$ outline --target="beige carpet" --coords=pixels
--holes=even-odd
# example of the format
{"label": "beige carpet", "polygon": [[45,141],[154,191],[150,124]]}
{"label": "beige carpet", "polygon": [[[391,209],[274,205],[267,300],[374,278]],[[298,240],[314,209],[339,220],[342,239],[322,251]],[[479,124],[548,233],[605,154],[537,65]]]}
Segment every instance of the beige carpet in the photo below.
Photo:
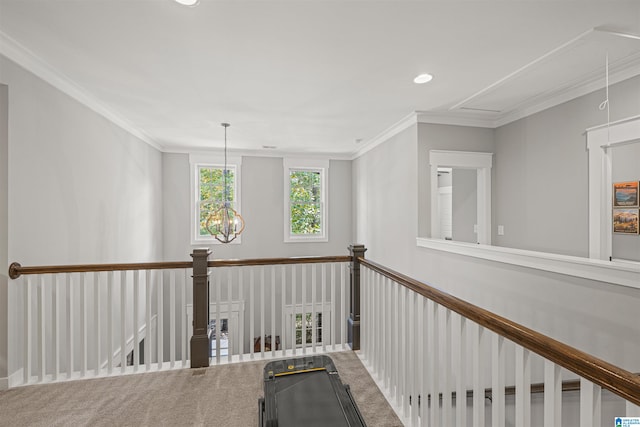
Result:
{"label": "beige carpet", "polygon": [[[263,396],[262,372],[265,362],[248,362],[200,369],[186,369],[167,372],[138,374],[125,376],[44,385],[21,387],[0,392],[0,426],[210,426],[253,427],[258,425],[258,399]],[[343,382],[349,385],[368,426],[393,427],[402,425],[354,352],[329,353]]]}

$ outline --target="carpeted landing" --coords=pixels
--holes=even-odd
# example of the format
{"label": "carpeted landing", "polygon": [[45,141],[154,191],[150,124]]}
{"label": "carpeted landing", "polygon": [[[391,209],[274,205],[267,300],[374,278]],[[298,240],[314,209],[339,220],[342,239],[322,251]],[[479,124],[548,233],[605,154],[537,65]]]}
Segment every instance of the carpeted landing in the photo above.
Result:
{"label": "carpeted landing", "polygon": [[[0,392],[0,426],[205,426],[254,427],[258,425],[258,399],[264,395],[262,378],[265,361],[215,366],[201,369],[185,369],[165,372],[137,374],[124,376],[21,387]],[[354,352],[348,351],[329,354],[336,366],[342,382],[349,385],[359,408],[368,426],[392,427],[403,426]]]}

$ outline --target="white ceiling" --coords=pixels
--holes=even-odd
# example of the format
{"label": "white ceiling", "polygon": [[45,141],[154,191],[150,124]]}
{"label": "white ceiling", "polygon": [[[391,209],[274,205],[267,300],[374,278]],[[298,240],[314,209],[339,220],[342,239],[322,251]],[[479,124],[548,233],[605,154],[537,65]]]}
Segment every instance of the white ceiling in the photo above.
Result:
{"label": "white ceiling", "polygon": [[[423,120],[496,126],[571,97],[605,86],[605,57],[608,53],[611,82],[640,73],[640,40],[612,33],[640,34],[640,1],[589,0],[467,0],[399,0],[379,1],[357,0],[202,0],[197,7],[184,7],[171,0],[0,0],[0,53],[11,58],[164,151],[203,150],[222,147],[224,132],[220,122],[229,122],[229,148],[264,152],[315,153],[349,156],[374,143],[385,132],[416,111]],[[431,83],[417,85],[411,80],[422,71],[435,75]]]}

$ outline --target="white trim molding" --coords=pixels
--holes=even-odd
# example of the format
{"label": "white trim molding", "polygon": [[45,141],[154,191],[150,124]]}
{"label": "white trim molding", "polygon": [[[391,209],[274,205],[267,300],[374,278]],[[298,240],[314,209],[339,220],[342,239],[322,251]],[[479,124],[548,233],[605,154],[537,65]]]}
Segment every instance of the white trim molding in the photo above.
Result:
{"label": "white trim molding", "polygon": [[473,169],[477,170],[477,241],[481,244],[491,244],[491,173],[493,153],[435,150],[430,150],[429,155],[431,190],[431,237],[440,236],[440,215],[437,170],[442,167]]}
{"label": "white trim molding", "polygon": [[[225,164],[224,155],[206,154],[192,154],[189,156],[190,168],[190,208],[191,214],[190,219],[190,239],[191,245],[216,245],[223,244],[211,236],[201,236],[199,233],[199,173],[199,167],[214,167],[223,169]],[[240,213],[242,212],[241,207],[242,189],[241,191],[242,163],[242,157],[236,156],[227,156],[227,168],[234,170],[235,189],[234,193],[235,197],[233,204],[234,208]],[[241,244],[242,240],[241,235],[228,244]]]}
{"label": "white trim molding", "polygon": [[145,132],[132,124],[120,114],[105,105],[95,96],[46,62],[31,51],[12,38],[0,31],[0,54],[32,73],[41,79],[113,123],[132,135],[159,151],[163,152],[163,147]]}
{"label": "white trim molding", "polygon": [[[328,242],[329,238],[329,193],[328,177],[330,162],[328,159],[298,158],[293,157],[283,158],[284,212],[284,224],[283,228],[284,242],[289,243],[314,242]],[[290,172],[293,170],[303,170],[320,173],[321,191],[321,233],[316,235],[292,235],[291,230],[290,187]]]}
{"label": "white trim molding", "polygon": [[612,254],[612,164],[610,148],[636,142],[640,139],[640,115],[595,127],[590,128],[586,130],[589,168],[589,257],[595,259],[609,260]]}
{"label": "white trim molding", "polygon": [[524,250],[492,246],[425,238],[416,238],[417,246],[424,248],[508,264],[602,282],[617,285],[640,289],[640,263],[610,261]]}

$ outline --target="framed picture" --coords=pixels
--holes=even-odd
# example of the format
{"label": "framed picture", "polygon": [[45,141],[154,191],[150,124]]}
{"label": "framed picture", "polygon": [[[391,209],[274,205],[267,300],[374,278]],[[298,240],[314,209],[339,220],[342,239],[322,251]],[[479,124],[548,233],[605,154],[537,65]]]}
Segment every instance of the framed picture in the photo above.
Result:
{"label": "framed picture", "polygon": [[628,208],[633,207],[639,207],[638,203],[639,199],[639,195],[638,191],[639,189],[639,181],[632,181],[630,182],[619,182],[613,184],[613,207],[624,207]]}
{"label": "framed picture", "polygon": [[617,208],[613,210],[613,233],[630,234],[639,234],[639,209],[625,209]]}

